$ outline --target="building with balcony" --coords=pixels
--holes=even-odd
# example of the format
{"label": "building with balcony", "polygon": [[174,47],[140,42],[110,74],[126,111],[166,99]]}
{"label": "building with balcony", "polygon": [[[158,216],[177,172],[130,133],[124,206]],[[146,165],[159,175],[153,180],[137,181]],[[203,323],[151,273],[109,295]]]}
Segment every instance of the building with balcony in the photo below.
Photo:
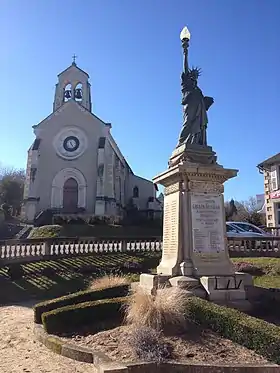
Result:
{"label": "building with balcony", "polygon": [[280,227],[280,153],[279,153],[261,162],[257,167],[264,176],[264,196],[265,200],[264,203],[266,215],[266,221],[268,227]]}

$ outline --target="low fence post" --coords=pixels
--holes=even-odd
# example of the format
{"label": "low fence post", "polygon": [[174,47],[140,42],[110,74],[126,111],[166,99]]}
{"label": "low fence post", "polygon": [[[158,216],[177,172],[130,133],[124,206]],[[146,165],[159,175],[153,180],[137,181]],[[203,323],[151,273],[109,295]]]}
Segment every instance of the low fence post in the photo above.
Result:
{"label": "low fence post", "polygon": [[121,252],[126,252],[127,250],[127,241],[126,240],[122,240],[121,243]]}
{"label": "low fence post", "polygon": [[51,242],[48,240],[47,240],[44,242],[45,252],[44,256],[49,257],[51,254]]}

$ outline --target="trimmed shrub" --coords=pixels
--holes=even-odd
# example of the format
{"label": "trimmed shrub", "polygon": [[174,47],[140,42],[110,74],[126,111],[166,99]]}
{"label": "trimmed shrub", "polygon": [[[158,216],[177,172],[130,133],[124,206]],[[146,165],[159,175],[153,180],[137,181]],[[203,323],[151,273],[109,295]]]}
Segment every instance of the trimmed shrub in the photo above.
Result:
{"label": "trimmed shrub", "polygon": [[171,358],[171,346],[164,341],[160,332],[148,327],[141,326],[143,327],[136,327],[131,330],[131,333],[127,342],[134,352],[139,359],[144,361],[151,362],[161,363]]}
{"label": "trimmed shrub", "polygon": [[45,226],[37,227],[33,228],[28,237],[29,238],[52,238],[59,237],[62,229],[63,228],[59,225],[43,225]]}
{"label": "trimmed shrub", "polygon": [[209,328],[226,338],[255,351],[268,359],[280,364],[280,327],[247,315],[239,311],[234,309],[216,305],[216,304],[194,297],[188,299],[186,311],[187,311],[187,316],[191,321],[199,324],[206,328]]}
{"label": "trimmed shrub", "polygon": [[112,321],[113,319],[121,321],[123,313],[123,304],[127,301],[127,297],[121,297],[119,298],[105,299],[94,301],[81,303],[56,309],[42,314],[42,319],[43,325],[46,331],[51,334],[59,334],[71,331],[72,332],[76,331],[83,326],[92,324],[97,322],[99,323],[105,320],[109,320]]}
{"label": "trimmed shrub", "polygon": [[129,291],[129,286],[127,283],[126,285],[116,286],[95,290],[90,290],[82,291],[50,300],[39,303],[34,307],[34,322],[40,324],[42,323],[42,314],[62,307],[74,305],[85,302],[90,301],[94,301],[102,299],[111,298],[122,297],[127,295]]}

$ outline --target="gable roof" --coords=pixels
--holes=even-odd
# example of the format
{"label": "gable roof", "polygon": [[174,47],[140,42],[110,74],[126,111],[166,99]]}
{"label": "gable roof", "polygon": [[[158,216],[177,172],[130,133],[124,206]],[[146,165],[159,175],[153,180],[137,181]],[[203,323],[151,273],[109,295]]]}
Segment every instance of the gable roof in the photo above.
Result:
{"label": "gable roof", "polygon": [[87,74],[85,71],[78,67],[76,63],[74,61],[72,64],[60,73],[59,72],[58,77],[64,73],[65,72],[72,67],[74,67],[83,73],[89,78],[88,72]]}
{"label": "gable roof", "polygon": [[58,108],[42,120],[36,125],[33,125],[32,128],[36,128],[41,125],[44,121],[49,120],[52,116],[61,111],[71,104],[73,103],[83,112],[85,112],[91,115],[96,119],[97,119],[107,126],[111,126],[111,123],[107,123],[105,122],[97,116],[80,104],[75,101],[74,99],[71,99],[65,102]]}
{"label": "gable roof", "polygon": [[258,167],[260,171],[262,171],[266,169],[268,169],[276,163],[280,163],[280,153],[277,153],[277,154],[265,160],[259,164],[257,165],[257,169]]}

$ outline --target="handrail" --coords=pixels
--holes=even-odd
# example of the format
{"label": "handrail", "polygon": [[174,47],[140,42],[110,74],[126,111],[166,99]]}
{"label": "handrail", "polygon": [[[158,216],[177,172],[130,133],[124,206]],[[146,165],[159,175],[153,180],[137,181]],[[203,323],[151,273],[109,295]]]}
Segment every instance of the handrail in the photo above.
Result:
{"label": "handrail", "polygon": [[[5,265],[14,262],[19,262],[30,261],[53,258],[64,256],[91,254],[104,254],[112,252],[142,252],[161,251],[163,242],[162,237],[155,236],[153,237],[81,237],[54,238],[40,239],[39,238],[18,240],[18,239],[0,241],[0,265]],[[227,240],[228,249],[230,256],[272,256],[280,257],[280,237],[275,236],[265,237],[228,237]]]}

